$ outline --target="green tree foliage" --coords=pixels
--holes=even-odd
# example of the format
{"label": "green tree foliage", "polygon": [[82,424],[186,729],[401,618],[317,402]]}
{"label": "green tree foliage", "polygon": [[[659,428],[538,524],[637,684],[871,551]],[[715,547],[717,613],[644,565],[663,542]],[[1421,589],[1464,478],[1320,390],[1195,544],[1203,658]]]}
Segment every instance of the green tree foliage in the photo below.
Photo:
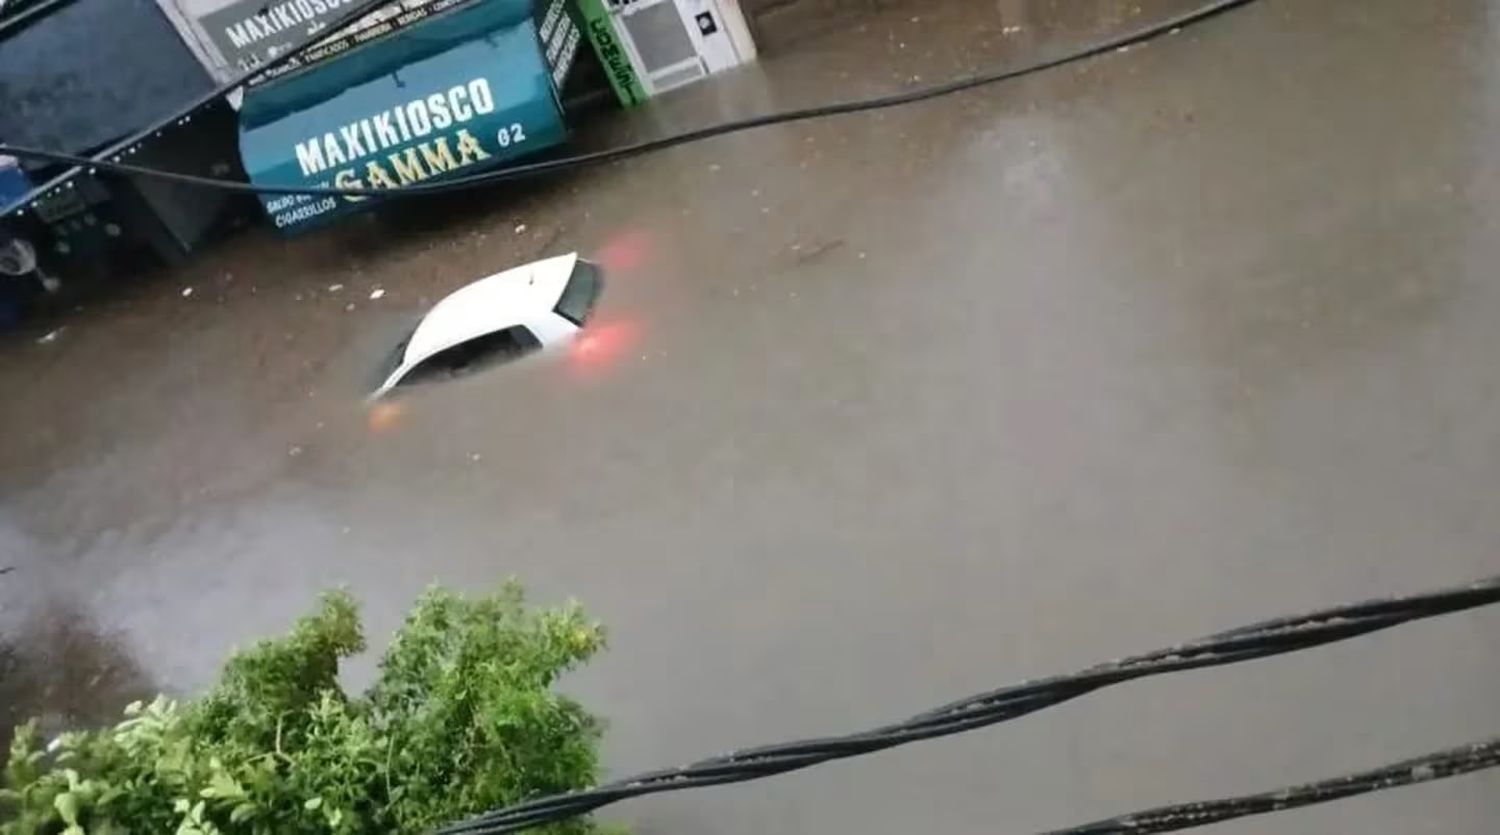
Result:
{"label": "green tree foliage", "polygon": [[[601,722],[552,688],[558,677],[603,648],[604,632],[575,605],[557,609],[528,609],[518,586],[510,583],[494,596],[471,600],[435,588],[422,596],[385,654],[377,681],[363,695],[348,696],[336,681],[340,660],[365,649],[357,606],[345,592],[326,594],[316,612],[300,620],[290,634],[237,653],[226,663],[214,688],[197,700],[180,704],[163,698],[127,707],[125,720],[112,728],[67,733],[45,746],[32,725],[21,728],[12,745],[0,800],[0,835],[171,833],[179,835],[419,832],[495,807],[550,793],[587,787],[596,781]],[[585,835],[598,827],[584,819],[546,828],[555,835]]]}

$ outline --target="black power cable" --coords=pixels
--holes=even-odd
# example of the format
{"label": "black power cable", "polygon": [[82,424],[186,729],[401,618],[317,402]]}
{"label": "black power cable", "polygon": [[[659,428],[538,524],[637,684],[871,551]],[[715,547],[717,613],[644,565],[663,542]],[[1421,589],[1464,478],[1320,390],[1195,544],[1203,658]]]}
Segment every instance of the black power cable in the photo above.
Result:
{"label": "black power cable", "polygon": [[[260,185],[90,158],[27,147],[0,145],[0,153],[96,168],[125,175],[150,177],[184,184],[252,194],[366,197],[408,196],[449,192],[485,186],[494,183],[544,175],[621,160],[706,139],[763,127],[890,108],[938,98],[1044,71],[1136,45],[1206,20],[1255,0],[1214,0],[1195,9],[1121,34],[1078,50],[1038,60],[1018,67],[997,70],[902,92],[744,118],[609,149],[546,161],[513,166],[438,182],[411,184],[390,189]],[[286,61],[305,45],[280,57]]]}
{"label": "black power cable", "polygon": [[1049,832],[1044,835],[1135,835],[1177,831],[1255,815],[1277,812],[1324,803],[1357,795],[1461,775],[1500,766],[1500,738],[1435,753],[1369,771],[1259,794],[1161,807]]}
{"label": "black power cable", "polygon": [[19,9],[8,14],[4,14],[5,1],[0,0],[0,41],[49,16],[73,4],[77,0],[39,0],[28,5],[20,5]]}
{"label": "black power cable", "polygon": [[1465,586],[1426,594],[1353,604],[1295,617],[1277,619],[1224,632],[1190,643],[1106,663],[1072,674],[1038,680],[966,698],[917,715],[899,723],[849,735],[811,739],[735,751],[681,767],[651,772],[585,790],[533,800],[444,827],[445,835],[507,833],[592,812],[605,805],[643,795],[759,779],[827,762],[975,729],[1014,719],[1114,684],[1167,673],[1225,665],[1312,648],[1418,620],[1500,602],[1500,576]]}

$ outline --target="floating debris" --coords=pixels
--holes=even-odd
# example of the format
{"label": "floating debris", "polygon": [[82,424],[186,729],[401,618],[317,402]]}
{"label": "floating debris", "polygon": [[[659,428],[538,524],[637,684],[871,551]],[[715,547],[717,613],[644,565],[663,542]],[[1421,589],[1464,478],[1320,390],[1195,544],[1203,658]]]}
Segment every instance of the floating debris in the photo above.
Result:
{"label": "floating debris", "polygon": [[377,300],[381,298],[385,295],[385,290],[381,288],[375,288],[370,292],[369,297],[372,300]]}

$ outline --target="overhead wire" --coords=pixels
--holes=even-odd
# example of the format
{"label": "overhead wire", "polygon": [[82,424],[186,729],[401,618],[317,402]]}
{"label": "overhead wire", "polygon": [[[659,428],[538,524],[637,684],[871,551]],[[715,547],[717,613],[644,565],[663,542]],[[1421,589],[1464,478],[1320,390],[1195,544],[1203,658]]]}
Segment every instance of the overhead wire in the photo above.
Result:
{"label": "overhead wire", "polygon": [[1464,586],[1419,595],[1358,603],[1232,629],[1193,642],[1101,664],[1078,672],[1029,682],[961,699],[892,724],[859,733],[803,740],[738,750],[683,766],[644,773],[585,790],[539,798],[458,822],[438,830],[445,835],[507,833],[588,813],[621,800],[659,793],[760,779],[824,763],[981,728],[1024,716],[1115,684],[1168,673],[1229,665],[1303,650],[1395,627],[1404,623],[1500,602],[1500,576]]}
{"label": "overhead wire", "polygon": [[0,41],[51,15],[60,12],[78,0],[38,0],[34,3],[20,5],[7,14],[6,7],[10,5],[0,0]]}
{"label": "overhead wire", "polygon": [[[995,70],[901,92],[770,113],[728,121],[593,152],[512,166],[450,179],[385,188],[260,184],[185,173],[103,159],[110,153],[90,157],[22,146],[0,145],[0,153],[80,166],[88,166],[122,175],[148,177],[182,184],[250,194],[362,197],[397,197],[437,194],[482,187],[500,182],[553,174],[618,161],[695,142],[759,128],[897,107],[934,99],[1014,79],[1128,48],[1207,20],[1256,0],[1214,0],[1191,10],[1144,25],[1077,50],[1069,51],[1014,67]],[[279,57],[271,66],[289,59],[312,44],[303,44]],[[256,75],[269,67],[262,67],[246,76]]]}
{"label": "overhead wire", "polygon": [[1273,813],[1325,803],[1358,795],[1463,775],[1500,766],[1500,737],[1435,753],[1367,771],[1257,794],[1159,807],[1048,832],[1042,835],[1139,835],[1179,831],[1255,815]]}

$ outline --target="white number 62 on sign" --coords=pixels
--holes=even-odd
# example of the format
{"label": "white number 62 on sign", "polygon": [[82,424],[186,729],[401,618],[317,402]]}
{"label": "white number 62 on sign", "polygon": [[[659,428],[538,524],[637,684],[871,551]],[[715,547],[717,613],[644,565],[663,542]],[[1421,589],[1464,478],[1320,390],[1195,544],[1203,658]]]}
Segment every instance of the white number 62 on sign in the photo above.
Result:
{"label": "white number 62 on sign", "polygon": [[497,134],[497,139],[498,145],[502,148],[506,148],[513,144],[519,144],[527,140],[522,124],[518,123],[514,123],[508,126],[501,127]]}

